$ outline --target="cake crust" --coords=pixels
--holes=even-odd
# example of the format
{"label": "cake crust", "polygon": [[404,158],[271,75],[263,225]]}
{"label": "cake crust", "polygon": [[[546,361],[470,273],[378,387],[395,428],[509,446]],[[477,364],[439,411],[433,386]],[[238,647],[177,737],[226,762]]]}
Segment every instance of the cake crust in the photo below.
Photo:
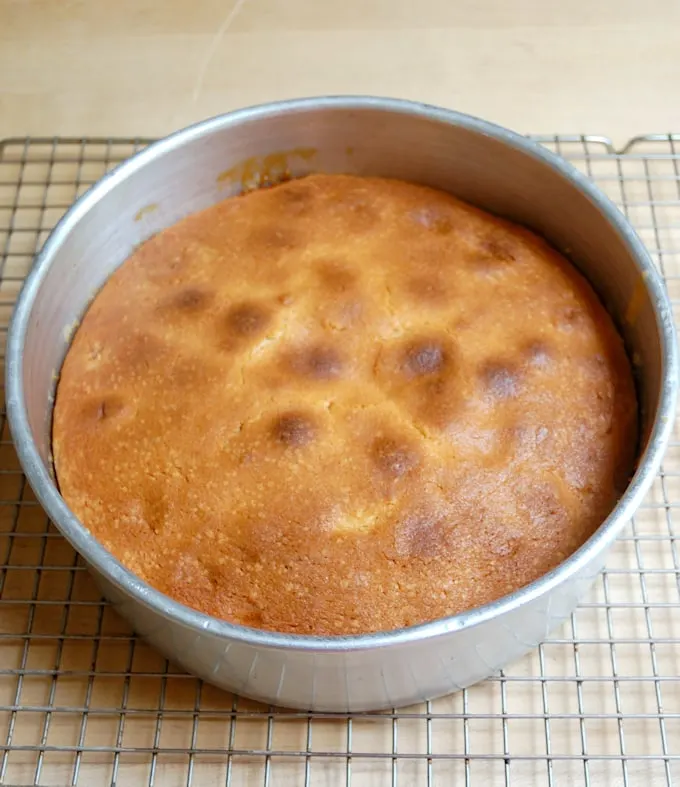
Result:
{"label": "cake crust", "polygon": [[565,259],[534,234],[432,189],[393,180],[336,175],[315,175],[229,199],[187,218],[145,242],[110,278],[83,317],[61,370],[54,413],[53,452],[60,491],[78,519],[127,567],[168,596],[206,613],[245,625],[291,633],[336,635],[395,629],[452,614],[492,601],[536,579],[561,562],[595,531],[625,487],[636,455],[637,410],[630,366],[614,325],[586,282]]}

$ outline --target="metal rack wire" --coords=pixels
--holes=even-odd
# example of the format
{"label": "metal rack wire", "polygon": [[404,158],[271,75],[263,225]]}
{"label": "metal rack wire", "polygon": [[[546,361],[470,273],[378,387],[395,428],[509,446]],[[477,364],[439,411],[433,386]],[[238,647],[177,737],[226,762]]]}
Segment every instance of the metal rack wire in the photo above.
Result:
{"label": "metal rack wire", "polygon": [[[19,469],[2,409],[0,413],[0,784],[155,786],[240,785],[461,785],[680,785],[680,532],[675,528],[680,501],[680,436],[677,428],[663,468],[639,513],[612,550],[606,571],[566,626],[532,653],[488,681],[456,695],[398,711],[353,716],[294,712],[263,706],[219,691],[181,672],[138,639],[101,598],[81,561],[46,519]],[[50,228],[72,201],[107,170],[146,143],[145,139],[11,139],[0,143],[0,351],[4,349],[7,322],[21,283]],[[557,136],[538,139],[586,172],[630,216],[664,275],[675,307],[680,303],[680,134],[638,137],[618,152],[605,137]]]}

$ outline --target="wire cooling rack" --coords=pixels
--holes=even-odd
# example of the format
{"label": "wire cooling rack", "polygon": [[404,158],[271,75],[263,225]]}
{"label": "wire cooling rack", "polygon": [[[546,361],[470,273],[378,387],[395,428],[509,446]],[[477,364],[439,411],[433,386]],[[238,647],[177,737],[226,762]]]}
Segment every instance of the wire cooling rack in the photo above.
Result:
{"label": "wire cooling rack", "polygon": [[[680,534],[675,525],[680,503],[680,441],[677,427],[663,468],[636,517],[612,549],[607,569],[567,624],[539,648],[481,685],[442,699],[392,712],[356,715],[293,712],[260,705],[217,690],[181,672],[135,636],[101,597],[79,558],[45,518],[20,470],[2,409],[0,421],[0,785],[94,785],[178,787],[261,785],[389,786],[448,785],[680,785]],[[12,139],[0,143],[0,344],[4,351],[7,320],[24,277],[51,227],[72,201],[104,173],[148,141],[139,139]],[[680,303],[680,134],[638,137],[619,152],[603,137],[543,137],[538,140],[573,162],[611,196],[636,226],[665,277],[675,307]]]}

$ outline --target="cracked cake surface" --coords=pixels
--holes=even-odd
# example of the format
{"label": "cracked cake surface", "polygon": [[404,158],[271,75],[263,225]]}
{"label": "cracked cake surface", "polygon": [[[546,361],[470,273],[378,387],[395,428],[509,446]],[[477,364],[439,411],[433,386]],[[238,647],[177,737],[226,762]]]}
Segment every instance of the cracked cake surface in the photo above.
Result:
{"label": "cracked cake surface", "polygon": [[626,486],[636,454],[637,412],[631,368],[611,319],[576,269],[535,234],[433,189],[388,179],[338,175],[314,175],[225,200],[177,223],[142,244],[105,284],[84,315],[62,367],[54,412],[53,451],[60,491],[77,517],[122,563],[157,589],[198,610],[237,623],[284,632],[335,635],[394,629],[459,612],[492,601],[536,579],[561,562],[596,530]]}

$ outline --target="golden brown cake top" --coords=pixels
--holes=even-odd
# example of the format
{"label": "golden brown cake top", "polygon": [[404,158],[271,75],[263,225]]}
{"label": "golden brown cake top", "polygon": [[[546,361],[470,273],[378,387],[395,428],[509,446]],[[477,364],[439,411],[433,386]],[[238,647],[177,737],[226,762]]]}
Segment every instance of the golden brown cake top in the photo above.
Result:
{"label": "golden brown cake top", "polygon": [[287,632],[333,634],[392,629],[458,612],[500,597],[542,575],[578,547],[603,520],[630,473],[636,442],[636,406],[629,365],[611,321],[583,279],[561,256],[532,234],[435,190],[387,179],[316,175],[221,202],[180,222],[144,243],[111,278],[86,313],[63,366],[55,410],[53,447],[60,490],[77,516],[124,564],[157,588],[192,607],[232,621]]}

